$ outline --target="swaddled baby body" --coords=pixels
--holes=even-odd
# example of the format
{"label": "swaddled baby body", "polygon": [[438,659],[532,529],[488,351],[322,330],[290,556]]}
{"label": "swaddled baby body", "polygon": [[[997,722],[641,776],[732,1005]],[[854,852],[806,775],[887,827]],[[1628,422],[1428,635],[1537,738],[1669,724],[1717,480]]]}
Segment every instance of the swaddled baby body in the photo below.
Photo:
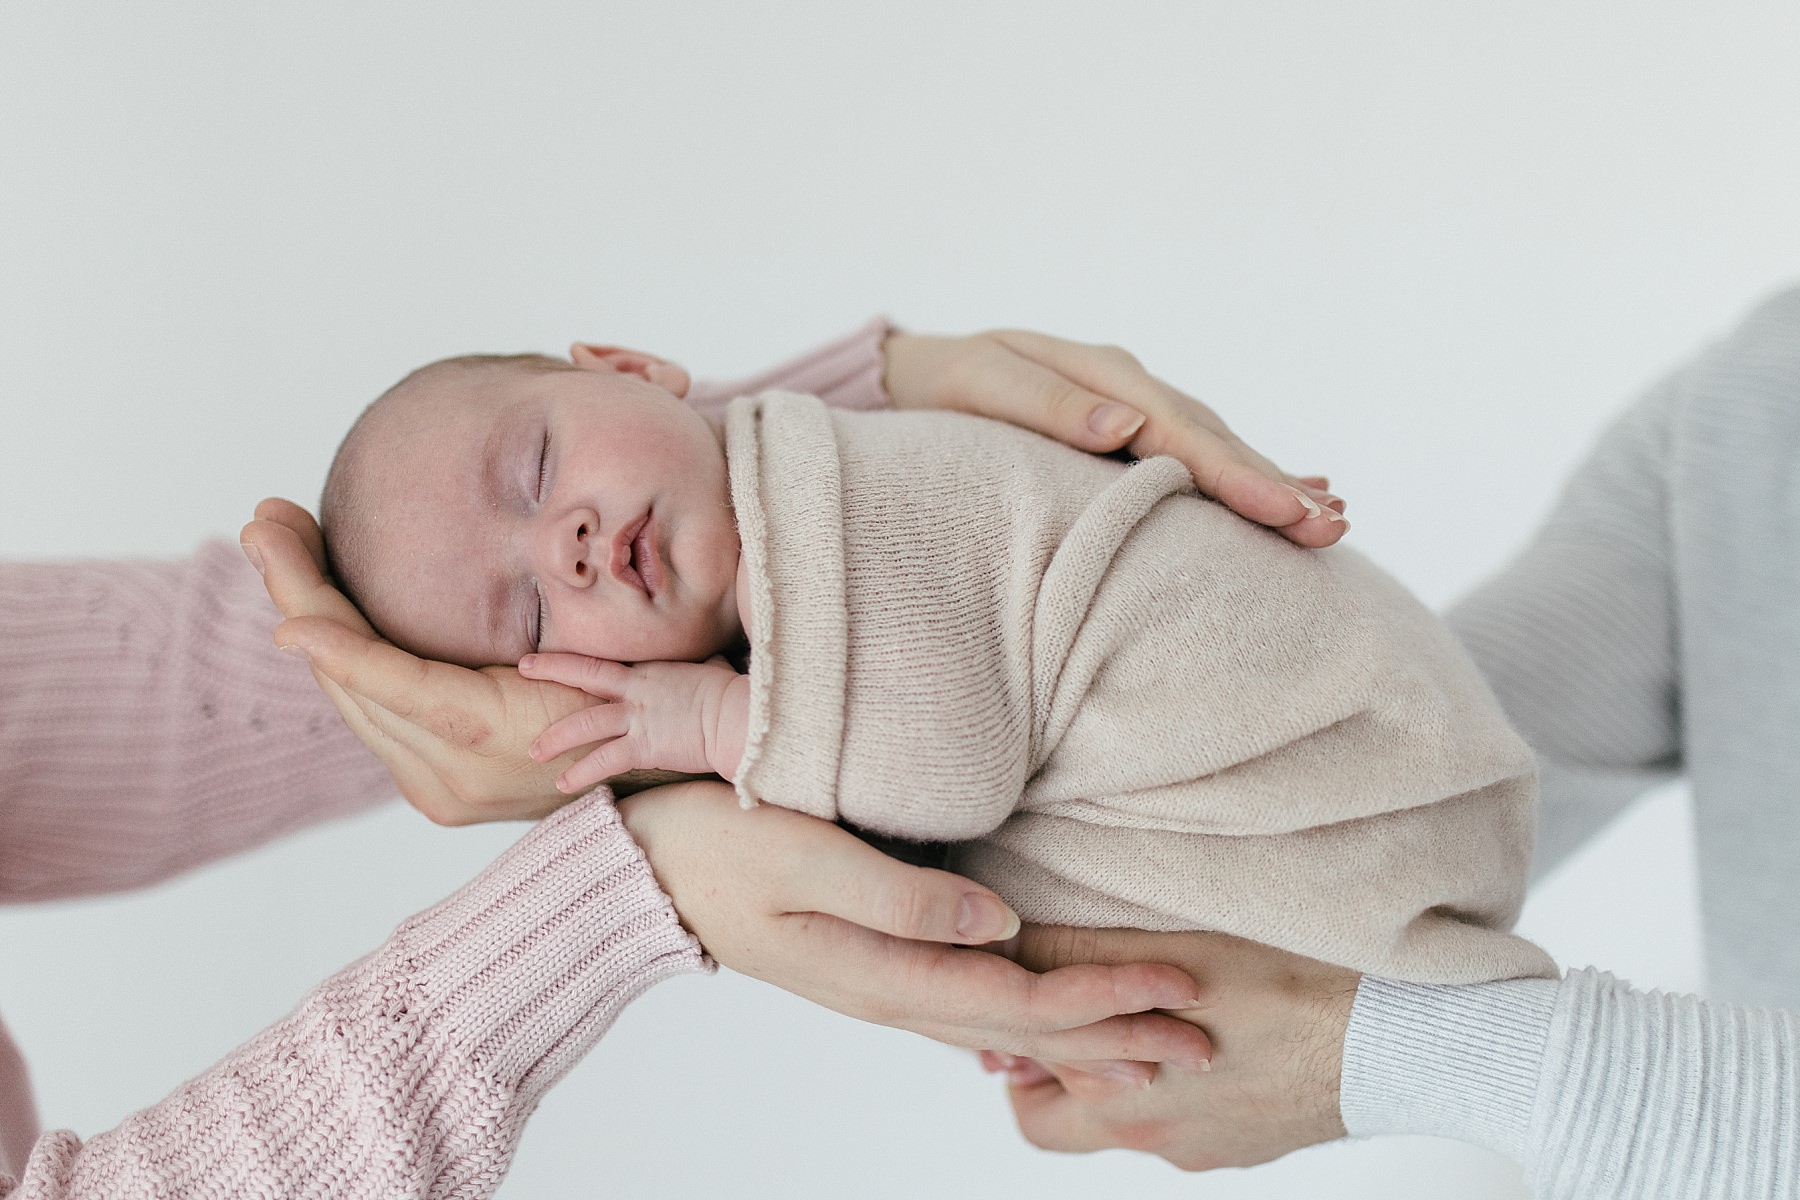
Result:
{"label": "swaddled baby body", "polygon": [[[546,731],[543,755],[600,742],[566,780],[575,786],[641,767],[718,772],[742,794],[904,839],[960,842],[954,867],[997,889],[1026,921],[1219,930],[1361,970],[1434,983],[1551,973],[1542,951],[1507,932],[1521,902],[1531,834],[1532,760],[1447,632],[1400,587],[1351,551],[1304,552],[1199,497],[1172,459],[1128,466],[1087,456],[1012,427],[954,414],[831,412],[813,397],[773,394],[735,401],[720,430],[677,399],[686,377],[648,356],[578,348],[576,364],[532,357],[451,359],[414,373],[370,408],[341,448],[321,508],[335,571],[380,630],[412,651],[473,665],[518,661],[527,673],[583,687],[606,701]],[[749,646],[747,674],[717,656]]]}

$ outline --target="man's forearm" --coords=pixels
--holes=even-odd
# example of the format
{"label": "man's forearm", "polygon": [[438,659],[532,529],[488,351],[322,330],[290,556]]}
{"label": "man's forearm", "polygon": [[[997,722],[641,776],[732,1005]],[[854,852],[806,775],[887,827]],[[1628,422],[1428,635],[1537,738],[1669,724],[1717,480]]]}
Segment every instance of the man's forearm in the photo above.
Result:
{"label": "man's forearm", "polygon": [[1522,1162],[1534,1193],[1549,1200],[1606,1198],[1754,1200],[1800,1196],[1800,1019],[1789,1013],[1709,1003],[1694,997],[1638,992],[1603,972],[1582,969],[1558,983],[1525,980],[1457,987],[1434,987],[1365,979],[1346,1035],[1341,1104],[1351,1134],[1407,1132],[1455,1137],[1489,1146]]}

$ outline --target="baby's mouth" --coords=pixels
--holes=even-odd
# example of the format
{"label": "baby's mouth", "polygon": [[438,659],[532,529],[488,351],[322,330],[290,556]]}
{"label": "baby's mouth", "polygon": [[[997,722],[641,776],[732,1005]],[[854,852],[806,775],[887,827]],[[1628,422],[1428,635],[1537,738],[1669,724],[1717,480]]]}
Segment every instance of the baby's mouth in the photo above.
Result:
{"label": "baby's mouth", "polygon": [[664,578],[663,565],[657,557],[654,540],[655,527],[652,513],[646,512],[633,523],[623,528],[615,535],[612,574],[621,581],[640,590],[651,600],[661,589]]}
{"label": "baby's mouth", "polygon": [[631,553],[630,563],[647,595],[653,600],[661,590],[663,581],[663,567],[657,555],[653,536],[655,529],[653,519],[647,516],[630,545]]}

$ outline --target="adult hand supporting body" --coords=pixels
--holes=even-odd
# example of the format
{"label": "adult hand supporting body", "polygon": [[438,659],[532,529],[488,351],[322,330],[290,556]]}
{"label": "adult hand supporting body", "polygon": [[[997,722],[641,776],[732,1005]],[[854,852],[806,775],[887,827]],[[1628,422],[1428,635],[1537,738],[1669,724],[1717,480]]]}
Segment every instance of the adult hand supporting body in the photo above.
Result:
{"label": "adult hand supporting body", "polygon": [[1324,476],[1291,476],[1238,438],[1212,409],[1149,373],[1135,357],[1120,347],[1082,344],[1028,331],[998,330],[964,337],[894,334],[886,338],[884,384],[896,409],[948,408],[1006,421],[1096,454],[1125,450],[1139,459],[1162,455],[1176,457],[1189,469],[1198,490],[1251,520],[1271,527],[1298,545],[1316,548],[1335,544],[1348,529],[1342,500],[1330,493]]}
{"label": "adult hand supporting body", "polygon": [[[782,811],[742,812],[717,788],[686,788],[621,806],[688,927],[719,960],[852,1015],[918,1030],[942,1040],[1046,1058],[1201,1062],[1210,1051],[1197,1028],[1142,1010],[1187,1005],[1192,984],[1174,969],[1139,965],[1084,965],[1037,976],[1001,959],[952,948],[1008,935],[1014,917],[988,890],[954,876],[894,864],[835,827]],[[564,763],[532,764],[527,747],[546,726],[587,702],[571,689],[523,679],[510,667],[472,671],[416,658],[382,641],[325,575],[322,538],[310,516],[296,505],[266,500],[241,538],[286,617],[276,641],[307,655],[316,677],[355,732],[384,760],[408,801],[439,824],[539,816],[565,801],[552,782]],[[1021,424],[1089,451],[1171,455],[1186,463],[1201,490],[1303,545],[1330,545],[1348,528],[1323,479],[1290,477],[1239,441],[1209,409],[1151,376],[1124,351],[1011,330],[957,339],[893,333],[883,341],[883,382],[896,408],[953,408]],[[658,836],[677,821],[686,823],[681,839]]]}
{"label": "adult hand supporting body", "polygon": [[[282,564],[264,575],[272,596],[289,621],[277,631],[277,644],[309,654],[318,680],[358,736],[382,757],[407,801],[438,824],[538,817],[570,799],[555,789],[554,778],[572,759],[533,764],[527,747],[541,730],[591,701],[577,690],[522,679],[510,668],[462,671],[407,655],[378,638],[360,612],[326,577],[323,538],[307,511],[285,500],[266,500],[240,539],[255,562]],[[897,409],[955,409],[1013,423],[1090,452],[1173,456],[1186,465],[1201,491],[1299,544],[1317,547],[1333,544],[1347,531],[1342,500],[1325,491],[1325,478],[1291,476],[1239,440],[1213,410],[1153,376],[1126,351],[1019,331],[997,331],[961,337],[889,333],[882,341],[883,386]],[[686,391],[685,371],[673,390]]]}
{"label": "adult hand supporting body", "polygon": [[1019,941],[1018,960],[1039,971],[1077,963],[1111,963],[1150,960],[1178,964],[1198,982],[1200,1003],[1180,1015],[1207,1030],[1215,1054],[1204,1072],[1166,1064],[1147,1088],[1067,1064],[984,1055],[985,1064],[1009,1075],[1009,1094],[1022,1134],[1040,1148],[1074,1153],[1121,1147],[1153,1152],[1186,1171],[1252,1165],[1346,1134],[1338,1104],[1344,1034],[1360,977],[1353,971],[1219,933],[1154,933],[1136,930],[1081,930],[1026,926]]}
{"label": "adult hand supporting body", "polygon": [[[1194,984],[1173,966],[1083,964],[1039,976],[998,956],[959,948],[1010,937],[1018,920],[992,892],[958,876],[895,862],[831,824],[781,809],[742,810],[723,783],[693,783],[653,789],[620,807],[687,928],[719,962],[855,1017],[914,1030],[954,1044],[1076,1060],[1125,1059],[1147,1064],[1166,1061],[1196,1066],[1211,1054],[1204,1034],[1195,1027],[1148,1010],[1189,1006]],[[288,621],[277,631],[280,644],[304,647],[316,674],[351,726],[388,765],[414,805],[443,823],[537,815],[569,799],[554,790],[555,764],[534,765],[524,751],[545,723],[584,702],[574,690],[525,680],[506,667],[477,671],[421,660],[380,640],[321,572],[322,542],[305,512],[284,501],[265,501],[242,537]]]}

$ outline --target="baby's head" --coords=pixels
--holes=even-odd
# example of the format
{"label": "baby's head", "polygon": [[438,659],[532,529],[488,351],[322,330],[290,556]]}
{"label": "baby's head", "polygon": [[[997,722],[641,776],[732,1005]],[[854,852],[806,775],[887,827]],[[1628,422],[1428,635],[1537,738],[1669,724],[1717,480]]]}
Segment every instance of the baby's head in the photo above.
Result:
{"label": "baby's head", "polygon": [[725,458],[718,430],[683,402],[687,374],[664,360],[612,348],[576,346],[571,362],[537,355],[459,357],[433,363],[410,374],[374,402],[347,434],[332,464],[319,509],[336,580],[384,635],[413,653],[470,666],[510,663],[535,650],[565,650],[624,661],[704,659],[741,637],[736,588],[740,547],[729,499]]}

